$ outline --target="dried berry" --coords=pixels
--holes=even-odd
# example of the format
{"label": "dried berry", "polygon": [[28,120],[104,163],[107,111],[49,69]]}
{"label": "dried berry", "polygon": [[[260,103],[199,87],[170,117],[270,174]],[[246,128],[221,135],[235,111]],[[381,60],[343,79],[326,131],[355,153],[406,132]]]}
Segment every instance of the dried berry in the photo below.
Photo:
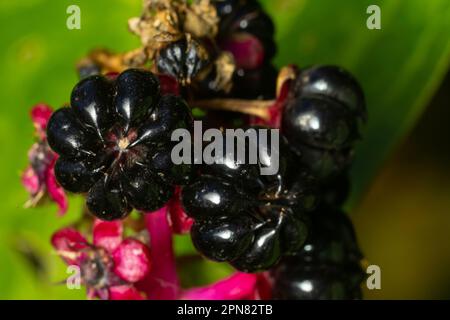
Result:
{"label": "dried berry", "polygon": [[199,42],[188,37],[185,38],[169,44],[160,50],[156,62],[158,67],[158,71],[161,73],[170,75],[176,78],[182,84],[190,83],[193,78],[203,69],[209,64],[209,56],[207,51]]}

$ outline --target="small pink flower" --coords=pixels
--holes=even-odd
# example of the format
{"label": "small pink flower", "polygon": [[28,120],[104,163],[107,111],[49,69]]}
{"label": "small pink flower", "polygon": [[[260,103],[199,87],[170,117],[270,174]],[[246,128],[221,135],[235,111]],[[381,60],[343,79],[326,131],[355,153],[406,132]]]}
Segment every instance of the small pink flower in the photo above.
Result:
{"label": "small pink flower", "polygon": [[144,243],[132,238],[122,238],[123,228],[121,221],[110,222],[95,220],[93,230],[93,244],[89,243],[81,233],[71,227],[60,230],[54,234],[51,240],[52,244],[59,254],[67,264],[79,266],[81,272],[82,282],[87,288],[87,294],[89,298],[96,298],[114,300],[140,300],[146,297],[138,291],[135,284],[145,278],[150,271],[152,265],[149,248]]}
{"label": "small pink flower", "polygon": [[46,133],[46,127],[52,113],[52,109],[48,106],[44,104],[38,104],[31,109],[31,116],[35,129],[37,140],[32,146],[28,154],[29,161],[29,165],[23,172],[21,179],[23,185],[30,195],[30,198],[25,205],[27,207],[35,207],[41,200],[47,196],[59,206],[59,214],[63,214],[67,211],[68,205],[67,198],[62,187],[57,183],[54,172],[54,166],[58,156],[51,150],[47,142]]}

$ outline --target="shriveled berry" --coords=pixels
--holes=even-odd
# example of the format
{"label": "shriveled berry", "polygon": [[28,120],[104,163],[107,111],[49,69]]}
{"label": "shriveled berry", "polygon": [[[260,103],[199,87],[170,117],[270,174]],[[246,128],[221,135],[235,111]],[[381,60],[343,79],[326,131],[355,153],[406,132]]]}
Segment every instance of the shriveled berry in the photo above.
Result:
{"label": "shriveled berry", "polygon": [[159,73],[167,74],[176,78],[182,84],[188,83],[204,68],[209,64],[209,56],[207,50],[198,42],[190,38],[183,38],[181,40],[171,43],[159,51],[159,54],[156,61]]}
{"label": "shriveled berry", "polygon": [[58,181],[65,189],[74,192],[87,192],[87,206],[92,213],[103,220],[111,220],[123,218],[134,208],[144,211],[153,211],[163,206],[170,198],[174,191],[175,184],[184,184],[191,175],[190,165],[175,166],[168,155],[173,145],[170,136],[172,131],[178,128],[192,129],[192,118],[189,107],[178,97],[160,94],[158,78],[151,73],[143,70],[129,69],[114,78],[95,76],[84,79],[74,88],[71,98],[71,107],[58,110],[51,117],[47,129],[49,143],[53,150],[61,155],[54,170]]}

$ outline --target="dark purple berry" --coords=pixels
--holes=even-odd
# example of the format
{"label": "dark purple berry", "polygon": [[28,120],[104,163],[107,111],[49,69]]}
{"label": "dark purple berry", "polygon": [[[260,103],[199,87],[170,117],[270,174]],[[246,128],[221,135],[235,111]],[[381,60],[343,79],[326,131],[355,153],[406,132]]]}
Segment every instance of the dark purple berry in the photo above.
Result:
{"label": "dark purple berry", "polygon": [[355,78],[347,71],[337,66],[317,66],[303,70],[300,75],[297,83],[298,87],[299,95],[306,96],[316,95],[325,96],[341,103],[358,118],[365,120],[367,116],[367,112],[363,90]]}
{"label": "dark purple berry", "polygon": [[[219,34],[217,38],[217,42],[222,49],[229,51],[234,55],[238,68],[251,69],[256,69],[272,59],[276,52],[276,47],[274,39],[275,28],[271,19],[256,1],[229,1],[225,5],[223,2],[217,1],[216,6],[221,17],[219,28]],[[222,14],[229,10],[229,14]]]}
{"label": "dark purple berry", "polygon": [[353,157],[352,149],[336,150],[327,150],[311,147],[305,144],[298,144],[294,146],[291,145],[298,157],[298,161],[308,168],[313,175],[322,183],[326,184],[333,180],[343,172],[347,171],[351,164]]}
{"label": "dark purple berry", "polygon": [[228,261],[237,269],[247,272],[269,269],[284,255],[298,251],[305,239],[307,231],[304,213],[315,208],[316,200],[314,179],[300,166],[294,161],[283,139],[280,139],[280,165],[278,173],[271,175],[261,175],[260,169],[268,164],[270,153],[270,139],[269,145],[256,164],[245,164],[239,163],[224,152],[222,163],[201,166],[194,182],[184,187],[182,193],[182,201],[187,214],[196,220],[191,233],[195,247],[208,258],[219,261]]}
{"label": "dark purple berry", "polygon": [[350,220],[346,214],[340,210],[322,206],[310,214],[310,231],[302,249],[296,255],[295,259],[300,259],[307,262],[313,262],[321,264],[335,264],[342,265],[354,263],[359,263],[363,256],[358,246],[354,229]]}
{"label": "dark purple berry", "polygon": [[70,108],[63,108],[55,112],[50,119],[47,130],[49,144],[60,156],[55,167],[55,174],[58,181],[67,191],[87,193],[87,205],[90,211],[100,219],[111,220],[123,218],[134,208],[143,211],[153,211],[161,207],[171,198],[176,184],[185,184],[191,175],[191,167],[187,165],[175,166],[169,157],[173,146],[170,136],[173,130],[179,128],[192,129],[192,118],[189,108],[185,102],[178,97],[160,94],[158,79],[152,73],[142,70],[130,69],[125,71],[113,80],[100,76],[92,76],[81,81],[72,92]]}
{"label": "dark purple berry", "polygon": [[292,83],[284,104],[281,125],[282,132],[286,137],[292,150],[298,155],[301,162],[308,167],[321,183],[328,184],[347,170],[352,161],[353,147],[361,135],[361,126],[366,118],[366,110],[363,92],[356,80],[347,72],[339,67],[331,66],[317,66],[302,71]]}
{"label": "dark purple berry", "polygon": [[357,124],[354,115],[346,109],[343,105],[325,97],[317,96],[301,96],[286,105],[283,116],[283,131],[290,142],[295,145],[304,144],[317,148],[329,150],[337,150],[347,148],[351,146],[359,136]]}
{"label": "dark purple berry", "polygon": [[364,278],[363,274],[359,268],[350,266],[343,269],[337,270],[330,268],[307,264],[297,264],[287,265],[281,263],[273,273],[276,280],[273,285],[272,294],[274,299],[289,300],[358,300],[362,298],[362,294],[360,285]]}
{"label": "dark purple berry", "polygon": [[230,261],[236,259],[246,251],[254,241],[254,234],[252,227],[255,223],[254,219],[247,217],[242,218],[238,217],[234,217],[221,219],[209,219],[195,222],[191,230],[192,239],[194,246],[208,258],[217,261]]}
{"label": "dark purple berry", "polygon": [[322,186],[321,188],[322,200],[324,204],[329,206],[338,208],[345,204],[346,200],[347,200],[350,193],[351,185],[349,175],[346,171],[341,174]]}
{"label": "dark purple berry", "polygon": [[324,206],[309,214],[311,220],[307,239],[302,248],[293,255],[284,258],[272,272],[273,282],[273,295],[275,299],[355,299],[361,299],[361,290],[360,286],[365,277],[361,265],[362,255],[358,246],[352,224],[346,215],[339,210]]}

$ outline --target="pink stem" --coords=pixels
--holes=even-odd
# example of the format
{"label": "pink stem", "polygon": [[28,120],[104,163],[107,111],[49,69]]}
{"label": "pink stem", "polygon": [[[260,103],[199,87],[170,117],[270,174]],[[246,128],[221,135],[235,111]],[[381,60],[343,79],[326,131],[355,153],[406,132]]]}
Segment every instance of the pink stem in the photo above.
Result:
{"label": "pink stem", "polygon": [[195,288],[187,290],[182,294],[181,299],[186,300],[246,300],[246,299],[250,300],[255,299],[257,280],[257,275],[237,272],[235,274],[225,279],[204,287]]}
{"label": "pink stem", "polygon": [[167,210],[167,206],[161,209],[150,213],[145,213],[145,223],[150,236],[152,268],[148,276],[138,284],[139,288],[147,294],[147,298],[151,300],[171,300],[178,299],[180,292],[180,286],[177,274],[172,242],[172,231],[168,223]]}

